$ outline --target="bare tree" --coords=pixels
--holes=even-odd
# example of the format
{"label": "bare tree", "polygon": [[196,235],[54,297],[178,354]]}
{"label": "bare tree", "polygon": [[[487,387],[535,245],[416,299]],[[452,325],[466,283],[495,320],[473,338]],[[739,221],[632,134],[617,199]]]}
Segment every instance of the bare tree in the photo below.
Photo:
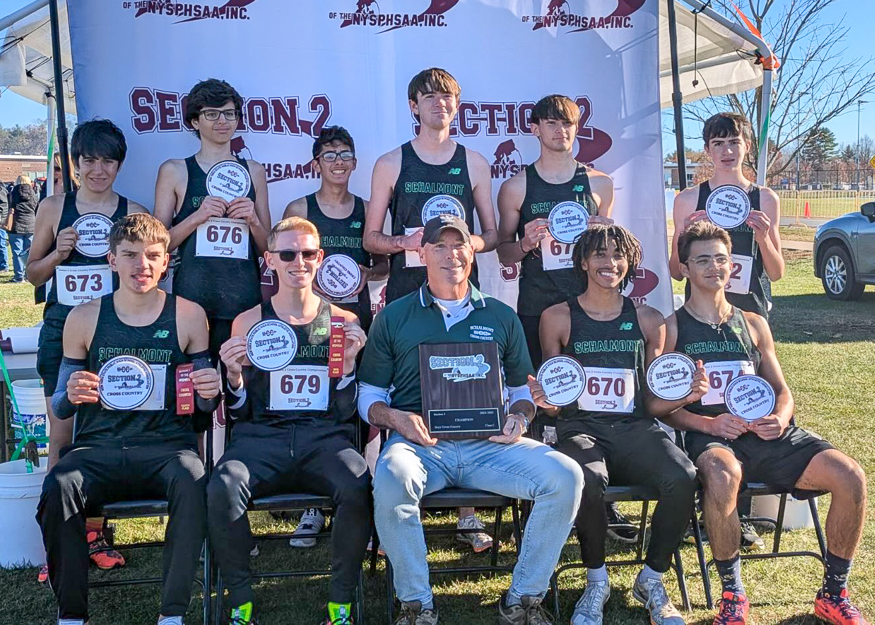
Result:
{"label": "bare tree", "polygon": [[[774,77],[769,136],[769,175],[777,175],[794,162],[796,154],[826,124],[856,104],[857,100],[875,91],[875,60],[871,58],[853,58],[845,55],[844,39],[849,29],[842,20],[837,24],[824,24],[823,11],[838,0],[747,0],[738,4],[760,31],[782,63]],[[747,92],[708,99],[685,106],[685,113],[688,118],[702,122],[716,112],[731,110],[746,115],[753,123],[755,137],[748,164],[754,169],[760,144],[758,122],[761,110],[761,87]],[[731,0],[715,0],[714,4],[721,7],[726,15],[737,16]]]}

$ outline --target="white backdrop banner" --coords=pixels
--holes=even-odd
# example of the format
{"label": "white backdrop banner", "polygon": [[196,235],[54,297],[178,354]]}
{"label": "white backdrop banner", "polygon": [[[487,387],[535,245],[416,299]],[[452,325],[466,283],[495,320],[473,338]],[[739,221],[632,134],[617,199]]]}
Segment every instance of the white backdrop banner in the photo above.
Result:
{"label": "white backdrop banner", "polygon": [[[272,218],[277,221],[289,201],[318,189],[319,182],[310,167],[312,140],[326,124],[346,126],[355,139],[359,166],[351,181],[352,192],[368,198],[372,166],[377,157],[414,137],[417,128],[407,103],[406,90],[410,78],[425,67],[440,66],[451,72],[462,86],[462,101],[453,128],[453,138],[482,153],[492,165],[494,194],[500,184],[538,157],[539,147],[527,124],[533,104],[544,95],[562,92],[578,102],[581,114],[575,158],[613,176],[615,187],[615,219],[635,232],[645,247],[644,261],[630,291],[633,298],[670,313],[671,297],[667,260],[658,77],[658,0],[309,0],[203,0],[183,3],[158,0],[68,0],[79,120],[107,117],[123,128],[130,150],[117,186],[120,192],[151,208],[158,166],[167,158],[183,158],[198,150],[198,141],[182,122],[187,92],[197,81],[213,76],[229,81],[245,98],[244,119],[231,147],[238,156],[259,160],[266,166]],[[482,289],[515,306],[517,267],[500,267],[494,252],[480,258]]]}

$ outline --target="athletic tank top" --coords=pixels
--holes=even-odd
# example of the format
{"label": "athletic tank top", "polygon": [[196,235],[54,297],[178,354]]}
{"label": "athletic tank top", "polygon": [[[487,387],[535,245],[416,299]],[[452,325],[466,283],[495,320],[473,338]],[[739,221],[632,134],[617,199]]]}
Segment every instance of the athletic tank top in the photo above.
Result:
{"label": "athletic tank top", "polygon": [[[726,298],[733,305],[745,311],[757,313],[768,320],[768,302],[771,298],[771,283],[765,271],[760,251],[752,228],[746,224],[727,230],[732,242],[733,266],[726,292]],[[707,199],[711,192],[710,182],[706,181],[700,184],[696,211],[705,211]],[[750,200],[752,210],[760,210],[760,188],[752,183],[747,193]],[[691,288],[686,284],[686,297],[689,298]]]}
{"label": "athletic tank top", "polygon": [[[317,226],[320,236],[320,244],[326,258],[335,254],[343,254],[350,257],[361,266],[371,267],[371,256],[363,247],[362,240],[365,217],[364,200],[358,196],[354,196],[354,207],[350,216],[340,219],[327,216],[320,207],[315,193],[306,196],[307,208],[306,218]],[[337,306],[350,311],[358,316],[363,328],[367,329],[370,325],[371,317],[370,290],[366,285],[353,302],[334,302]]]}
{"label": "athletic tank top", "polygon": [[[240,313],[251,308],[261,302],[260,275],[257,250],[254,238],[250,234],[247,258],[224,258],[216,256],[197,256],[197,231],[193,231],[179,246],[173,277],[173,293],[195,302],[203,307],[209,318],[232,320]],[[180,209],[173,219],[174,227],[198,210],[204,198],[209,195],[206,186],[206,174],[197,162],[194,155],[185,159],[188,176],[188,182],[184,199]],[[254,201],[256,196],[253,184],[246,196]],[[237,162],[248,169],[246,160],[237,158]],[[228,232],[221,231],[220,236]]]}
{"label": "athletic tank top", "polygon": [[157,319],[149,325],[140,327],[127,325],[120,320],[115,311],[113,294],[101,298],[97,325],[87,356],[87,370],[96,374],[109,359],[122,355],[136,356],[152,367],[154,384],[152,393],[146,403],[134,410],[122,411],[105,408],[101,403],[80,405],[76,414],[76,443],[107,439],[137,437],[149,437],[158,440],[194,436],[191,416],[176,414],[176,366],[190,361],[180,348],[177,328],[176,297],[166,293],[163,308]]}
{"label": "athletic tank top", "polygon": [[563,354],[574,358],[584,367],[587,379],[586,388],[576,404],[562,408],[559,418],[621,418],[629,416],[641,417],[645,415],[641,383],[644,378],[645,342],[634,303],[624,296],[622,310],[618,317],[609,321],[599,321],[592,318],[581,308],[577,296],[566,299],[569,308],[571,324],[568,343],[563,350]]}
{"label": "athletic tank top", "polygon": [[[562,262],[569,268],[545,270],[544,252],[540,247],[529,252],[522,261],[517,310],[520,315],[539,316],[546,308],[582,293],[580,279],[576,277],[570,262],[572,245],[555,242],[546,252],[553,258],[546,261],[550,264]],[[590,215],[597,215],[598,208],[592,194],[586,166],[579,165],[574,175],[568,182],[556,184],[545,182],[532,163],[525,168],[526,184],[526,194],[521,207],[517,235],[519,241],[524,237],[526,224],[536,219],[547,218],[552,208],[560,202],[573,201],[583,206]]]}
{"label": "athletic tank top", "polygon": [[[80,273],[55,270],[44,310],[44,318],[56,318],[65,319],[74,306],[59,303],[59,290],[58,277],[68,278],[70,285],[75,289],[77,300],[82,299],[82,303],[94,297],[86,297],[92,293],[99,293],[107,289],[116,290],[118,277],[108,269],[108,256],[89,257],[82,254],[74,248],[66,259],[58,265],[63,268],[78,267],[98,267],[104,270],[100,273],[96,273],[84,271]],[[76,205],[76,190],[65,194],[57,231],[70,227],[83,215],[78,212]],[[109,219],[114,223],[128,213],[128,200],[119,194],[117,207]],[[56,249],[56,238],[51,244],[46,257]],[[110,284],[104,284],[107,276],[110,276]],[[64,283],[59,287],[66,288]]]}
{"label": "athletic tank top", "polygon": [[[434,165],[423,162],[416,153],[411,142],[401,145],[402,157],[400,173],[396,182],[390,207],[393,235],[405,235],[405,229],[421,228],[424,224],[423,213],[433,216],[445,212],[454,212],[465,220],[470,232],[474,233],[474,219],[475,207],[473,197],[473,189],[468,171],[465,147],[458,143],[450,160],[446,164]],[[390,272],[386,292],[386,304],[418,289],[426,279],[426,269],[422,267],[407,267],[405,252],[400,252],[391,256]],[[471,281],[478,287],[476,261],[472,268]]]}
{"label": "athletic tank top", "polygon": [[731,379],[742,374],[757,374],[762,356],[752,341],[747,322],[740,308],[734,307],[728,320],[714,329],[711,325],[699,321],[690,314],[684,306],[676,310],[677,336],[675,351],[686,354],[695,361],[702,360],[705,366],[710,388],[701,401],[688,405],[686,409],[696,414],[714,416],[727,412],[723,397],[724,389]]}
{"label": "athletic tank top", "polygon": [[[328,361],[330,326],[330,304],[323,300],[314,319],[306,325],[289,325],[295,333],[298,343],[298,350],[292,362],[284,368],[277,371],[265,371],[252,367],[247,382],[247,394],[252,404],[252,423],[280,428],[298,425],[338,425],[333,401],[338,378],[328,378]],[[270,300],[261,304],[261,320],[279,319]]]}

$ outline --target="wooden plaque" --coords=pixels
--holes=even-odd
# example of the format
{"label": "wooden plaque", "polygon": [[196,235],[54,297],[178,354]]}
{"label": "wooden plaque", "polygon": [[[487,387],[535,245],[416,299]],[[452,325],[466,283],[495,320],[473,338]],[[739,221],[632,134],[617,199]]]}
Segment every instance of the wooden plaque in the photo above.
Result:
{"label": "wooden plaque", "polygon": [[433,437],[450,439],[485,438],[502,433],[505,418],[502,377],[497,345],[491,341],[478,343],[424,344],[419,346],[422,405],[422,416],[429,431]]}

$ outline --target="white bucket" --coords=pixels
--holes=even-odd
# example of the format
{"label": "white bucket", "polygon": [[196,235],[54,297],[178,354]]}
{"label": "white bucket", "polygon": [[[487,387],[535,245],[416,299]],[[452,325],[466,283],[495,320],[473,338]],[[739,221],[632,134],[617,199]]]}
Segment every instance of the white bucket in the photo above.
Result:
{"label": "white bucket", "polygon": [[27,473],[25,459],[0,464],[0,528],[4,528],[0,534],[0,568],[8,568],[22,566],[41,566],[46,560],[41,531],[35,517],[38,503],[46,473],[46,462],[43,460],[33,473]]}
{"label": "white bucket", "polygon": [[[788,530],[814,528],[808,501],[798,500],[788,494],[785,510],[783,529]],[[752,497],[752,516],[777,519],[780,500],[780,495],[764,495]]]}
{"label": "white bucket", "polygon": [[[46,401],[41,380],[37,379],[13,381],[12,386],[16,402],[12,407],[12,428],[21,431],[16,433],[19,439],[25,430],[30,435],[40,437],[48,436],[49,430]],[[42,443],[37,446],[42,451],[47,450],[47,444]]]}

